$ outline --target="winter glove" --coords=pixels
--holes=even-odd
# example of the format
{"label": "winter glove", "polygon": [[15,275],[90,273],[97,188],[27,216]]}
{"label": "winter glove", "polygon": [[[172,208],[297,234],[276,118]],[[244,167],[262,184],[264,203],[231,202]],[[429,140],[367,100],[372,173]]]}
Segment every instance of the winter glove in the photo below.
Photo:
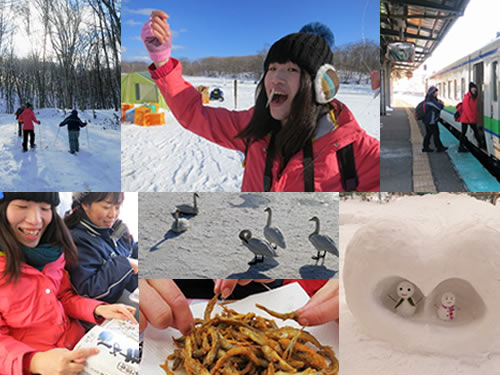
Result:
{"label": "winter glove", "polygon": [[[169,59],[170,57],[172,45],[170,36],[169,35],[163,43],[162,43],[154,36],[152,26],[152,19],[149,19],[147,23],[143,27],[141,31],[141,37],[148,52],[153,62],[160,62]],[[166,23],[166,19],[162,22]]]}
{"label": "winter glove", "polygon": [[83,122],[81,127],[83,128],[83,127],[87,126],[87,122]]}

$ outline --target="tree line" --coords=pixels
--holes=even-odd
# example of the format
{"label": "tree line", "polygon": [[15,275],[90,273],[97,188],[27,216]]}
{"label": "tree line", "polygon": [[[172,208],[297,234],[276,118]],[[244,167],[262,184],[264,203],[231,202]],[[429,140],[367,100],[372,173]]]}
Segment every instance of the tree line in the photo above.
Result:
{"label": "tree line", "polygon": [[[7,111],[12,112],[17,104],[30,102],[39,108],[50,107],[86,109],[90,108],[101,109],[113,108],[117,111],[120,105],[120,95],[121,23],[120,18],[121,0],[30,0],[26,2],[14,2],[7,0],[0,0],[0,98],[6,99]],[[18,57],[14,40],[15,33],[26,33],[30,39],[30,54],[26,57]],[[35,19],[41,21],[41,30],[32,30]],[[15,26],[14,17],[19,21],[23,26]]]}
{"label": "tree line", "polygon": [[[179,58],[185,75],[204,76],[236,76],[240,77],[244,74],[253,79],[257,80],[262,73],[264,61],[269,48],[266,48],[256,54],[256,55],[236,57],[208,57],[194,60],[190,60],[185,58]],[[361,83],[371,71],[380,69],[379,52],[379,45],[372,41],[359,41],[338,47],[334,47],[334,65],[338,72],[342,83],[352,82]],[[148,64],[141,62],[128,62],[122,61],[122,73],[146,71]]]}

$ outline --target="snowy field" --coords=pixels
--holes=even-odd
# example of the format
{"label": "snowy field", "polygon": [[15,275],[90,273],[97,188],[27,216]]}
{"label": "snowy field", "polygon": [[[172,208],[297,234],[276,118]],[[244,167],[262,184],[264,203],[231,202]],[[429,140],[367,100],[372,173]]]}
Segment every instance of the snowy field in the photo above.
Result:
{"label": "snowy field", "polygon": [[[342,372],[346,374],[367,375],[375,374],[394,375],[404,374],[409,375],[440,375],[445,374],[468,375],[499,374],[500,364],[500,352],[488,353],[479,357],[467,356],[460,358],[404,352],[386,342],[371,338],[365,334],[351,312],[346,302],[343,282],[341,282],[340,293],[340,327]],[[387,218],[405,221],[410,216],[423,223],[435,222],[438,228],[444,224],[451,225],[458,224],[465,218],[479,222],[485,221],[493,228],[500,227],[500,206],[477,200],[466,195],[458,196],[441,192],[438,196],[428,195],[421,197],[402,197],[385,204],[356,200],[340,201],[340,270],[344,265],[344,255],[348,244],[353,235],[362,225],[380,221]],[[498,344],[496,348],[500,348],[500,337],[494,337]]]}
{"label": "snowy field", "polygon": [[17,135],[17,122],[13,114],[0,114],[0,174],[2,178],[1,186],[3,190],[8,191],[121,191],[120,178],[121,174],[120,161],[120,128],[117,124],[118,114],[111,110],[96,110],[96,120],[91,110],[79,112],[79,117],[84,121],[89,121],[88,126],[80,130],[80,152],[76,154],[69,153],[68,133],[67,126],[59,128],[59,123],[63,121],[66,116],[62,110],[52,109],[40,109],[35,111],[35,115],[42,125],[35,124],[35,137],[36,148],[27,152],[22,151],[22,138]]}
{"label": "snowy field", "polygon": [[[172,212],[177,204],[193,204],[193,193],[139,193],[139,260],[140,278],[236,278],[240,279],[269,278],[338,278],[338,258],[329,253],[323,261],[318,262],[310,258],[318,253],[308,239],[309,234],[314,231],[315,225],[309,218],[316,216],[320,219],[320,233],[329,235],[338,245],[338,193],[246,193],[201,193],[198,200],[199,214],[189,219],[190,229],[178,235],[170,230],[173,219]],[[277,248],[278,258],[265,258],[265,262],[250,266],[247,263],[255,257],[241,242],[238,235],[242,229],[249,229],[252,233],[252,237],[264,238],[263,229],[267,221],[266,206],[273,209],[272,224],[280,228],[285,237],[286,249]]]}
{"label": "snowy field", "polygon": [[[122,125],[122,187],[124,191],[214,191],[240,192],[243,173],[242,163],[243,159],[242,153],[220,147],[182,128],[170,112],[165,113],[166,125],[149,127],[142,127],[130,124]],[[373,93],[368,86],[341,85],[337,98],[346,104],[353,113],[362,128],[375,138],[380,139],[379,97],[373,99]],[[209,86],[209,91],[217,87],[221,88],[224,93],[225,102],[211,101],[209,106],[235,109],[233,80],[219,78],[185,77],[193,86],[202,85]],[[238,82],[237,110],[246,110],[254,105],[255,82]]]}

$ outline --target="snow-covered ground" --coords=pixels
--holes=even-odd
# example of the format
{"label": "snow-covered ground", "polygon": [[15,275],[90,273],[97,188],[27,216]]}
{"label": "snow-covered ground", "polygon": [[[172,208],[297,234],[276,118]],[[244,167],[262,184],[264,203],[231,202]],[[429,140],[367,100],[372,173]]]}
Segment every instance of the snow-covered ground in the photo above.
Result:
{"label": "snow-covered ground", "polygon": [[[342,372],[346,374],[367,375],[394,375],[398,374],[415,375],[438,375],[445,374],[468,375],[499,374],[500,364],[500,353],[486,353],[479,358],[471,356],[452,357],[406,352],[386,342],[372,338],[365,334],[360,324],[352,314],[346,302],[343,282],[341,280],[340,293],[340,336],[341,340],[340,353]],[[340,201],[340,270],[344,268],[345,252],[350,240],[358,229],[365,224],[375,223],[387,219],[407,221],[409,217],[421,223],[435,223],[435,228],[441,228],[445,225],[457,225],[465,219],[480,223],[485,222],[492,228],[500,228],[500,206],[481,201],[466,195],[453,195],[446,192],[438,195],[431,195],[396,198],[385,204],[356,200]],[[497,343],[496,347],[500,349],[500,337],[491,337]],[[422,331],[425,335],[430,327],[423,327]],[[496,259],[490,259],[486,261],[496,263],[500,267]]]}
{"label": "snow-covered ground", "polygon": [[61,128],[57,125],[64,120],[65,116],[63,110],[51,109],[36,109],[35,115],[42,125],[35,124],[36,148],[27,152],[22,152],[22,138],[17,135],[17,122],[13,114],[0,114],[0,166],[1,186],[4,191],[121,191],[120,178],[121,174],[120,153],[120,128],[117,122],[118,114],[111,110],[96,110],[96,120],[91,110],[78,112],[81,120],[90,122],[87,127],[81,129],[79,142],[81,152],[74,154],[69,153],[69,147],[67,126]]}
{"label": "snow-covered ground", "polygon": [[[218,191],[235,192],[240,191],[243,173],[242,163],[243,159],[242,153],[220,147],[182,128],[169,110],[165,114],[166,126],[140,127],[129,123],[122,126],[122,186],[125,191]],[[353,113],[362,128],[375,138],[380,139],[379,97],[373,98],[373,91],[367,86],[341,85],[337,98],[346,104]],[[221,78],[185,77],[185,79],[195,86],[202,85],[209,86],[209,92],[218,87],[224,91],[225,102],[211,101],[210,106],[234,109],[234,85],[233,80]],[[238,81],[237,111],[247,109],[254,105],[254,96],[256,85],[253,81]]]}
{"label": "snow-covered ground", "polygon": [[[173,220],[172,213],[176,205],[193,202],[193,193],[139,193],[139,266],[141,278],[241,278],[245,279],[262,278],[327,278],[338,277],[338,258],[329,253],[325,256],[324,264],[310,258],[318,253],[308,239],[309,234],[315,230],[315,223],[308,220],[316,215],[320,220],[320,233],[329,235],[338,245],[338,193],[248,193],[201,193],[198,200],[199,214],[189,219],[190,229],[178,235],[170,230]],[[249,229],[252,233],[252,237],[264,238],[263,229],[267,221],[266,207],[272,207],[272,224],[280,228],[285,237],[286,249],[277,248],[278,258],[265,258],[265,262],[250,267],[247,263],[253,259],[253,253],[243,246],[239,237],[240,230]]]}

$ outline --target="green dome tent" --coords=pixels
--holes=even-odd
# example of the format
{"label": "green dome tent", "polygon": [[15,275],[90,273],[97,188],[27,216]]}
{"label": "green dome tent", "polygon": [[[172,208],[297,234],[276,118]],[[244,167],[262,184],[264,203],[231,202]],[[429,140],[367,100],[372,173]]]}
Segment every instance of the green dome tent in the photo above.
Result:
{"label": "green dome tent", "polygon": [[138,104],[142,104],[148,102],[152,102],[159,103],[161,108],[168,109],[168,107],[163,97],[148,72],[134,72],[132,73],[122,74],[121,79],[121,103]]}

